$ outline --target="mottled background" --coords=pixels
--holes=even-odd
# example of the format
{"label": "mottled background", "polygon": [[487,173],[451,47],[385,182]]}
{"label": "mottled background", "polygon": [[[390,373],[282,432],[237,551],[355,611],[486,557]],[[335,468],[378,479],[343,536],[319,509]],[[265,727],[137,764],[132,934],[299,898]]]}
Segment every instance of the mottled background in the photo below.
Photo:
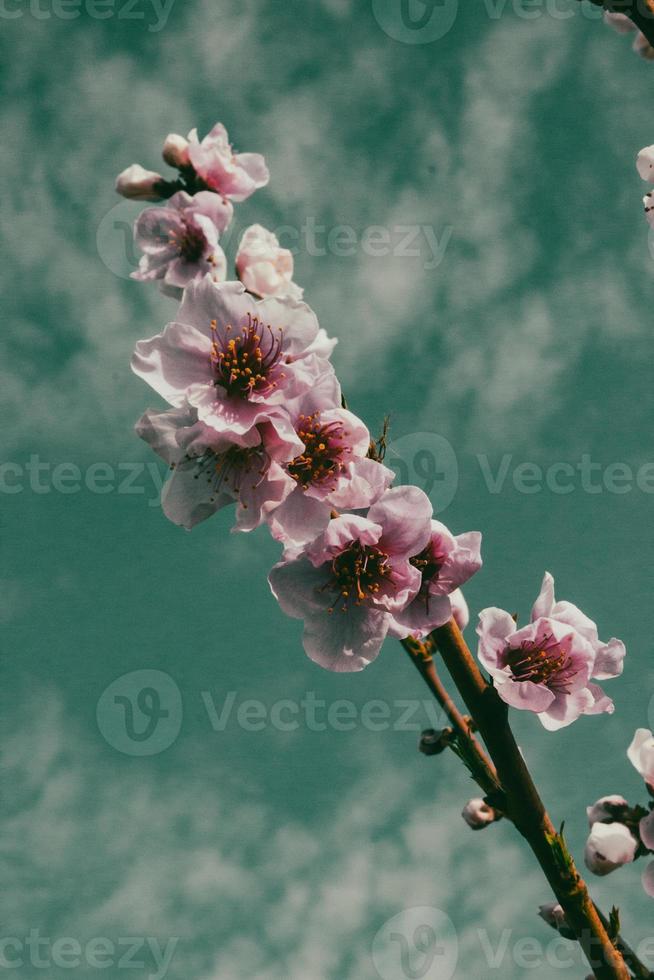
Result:
{"label": "mottled background", "polygon": [[[175,980],[365,980],[378,977],[372,953],[389,933],[387,919],[418,905],[449,915],[460,946],[456,973],[451,933],[429,972],[418,955],[407,970],[378,963],[382,978],[584,977],[584,964],[556,966],[553,934],[534,914],[549,892],[528,852],[506,823],[473,837],[458,815],[474,788],[453,755],[427,760],[416,752],[417,730],[430,724],[421,684],[398,645],[389,641],[376,663],[360,675],[331,676],[305,659],[298,623],[282,617],[265,582],[277,550],[264,533],[230,536],[228,514],[187,533],[167,522],[156,503],[161,470],[133,434],[133,421],[158,398],[128,371],[134,341],[159,331],[175,307],[155,290],[126,278],[135,261],[125,230],[138,208],[115,197],[114,174],[135,160],[156,169],[165,133],[225,122],[239,149],[265,152],[272,183],[237,209],[238,226],[254,222],[297,230],[296,278],[326,328],[341,339],[334,358],[352,406],[375,429],[392,412],[393,460],[431,496],[452,530],[483,530],[485,566],[466,591],[473,611],[495,604],[526,616],[546,567],[556,576],[558,591],[597,619],[602,636],[623,636],[630,652],[624,677],[608,684],[617,712],[550,735],[533,716],[514,715],[516,733],[553,815],[580,856],[586,834],[584,806],[607,792],[644,795],[624,752],[636,727],[652,725],[652,665],[652,265],[633,157],[654,139],[650,105],[654,69],[578,2],[446,4],[434,7],[423,31],[402,26],[400,0],[176,0],[158,13],[149,0],[83,0],[6,0],[0,16],[3,39],[0,160],[6,187],[0,218],[4,238],[1,406],[5,463],[2,472],[2,814],[0,828],[2,938],[47,937],[39,967],[25,945],[4,947],[16,977],[161,976],[150,953],[129,974],[119,960],[120,938],[142,937],[175,950],[166,975]],[[302,708],[296,729],[238,723],[237,709],[249,698],[266,706],[311,697],[330,705],[342,699],[388,704],[386,724],[332,724],[317,732]],[[615,900],[634,944],[652,935],[652,904],[640,888],[640,864],[592,885],[605,909]],[[581,465],[593,462],[592,484],[576,469],[564,494],[537,480],[523,491],[521,463]],[[77,968],[55,963],[52,943],[105,939],[104,969],[84,958]],[[148,734],[149,687],[169,712],[148,739],[130,739],[116,691],[134,703],[136,729]],[[387,228],[393,247],[371,255],[369,227]],[[514,944],[528,936],[545,952],[520,962]],[[336,234],[338,224],[354,228],[358,243],[346,256]],[[397,246],[406,225],[418,228],[411,257]],[[415,699],[409,724],[400,724],[402,699]],[[414,17],[430,10],[411,0]]]}

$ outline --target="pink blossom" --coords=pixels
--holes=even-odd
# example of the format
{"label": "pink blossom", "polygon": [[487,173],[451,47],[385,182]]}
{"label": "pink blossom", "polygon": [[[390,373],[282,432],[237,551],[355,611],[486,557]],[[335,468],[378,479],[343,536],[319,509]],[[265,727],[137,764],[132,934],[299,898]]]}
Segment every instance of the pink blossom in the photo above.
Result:
{"label": "pink blossom", "polygon": [[613,703],[591,679],[603,680],[619,676],[623,669],[624,645],[614,638],[605,644],[599,641],[596,625],[571,603],[555,601],[553,577],[546,572],[540,594],[533,607],[530,624],[518,630],[512,617],[502,609],[490,608],[482,611],[477,632],[479,636],[479,659],[492,676],[500,697],[514,707],[536,712],[545,728],[555,730],[568,725],[582,714],[613,713]]}
{"label": "pink blossom", "polygon": [[654,183],[654,145],[650,145],[640,150],[637,156],[636,163],[636,167],[641,178],[650,183]]}
{"label": "pink blossom", "polygon": [[639,832],[640,838],[645,847],[654,851],[654,811],[639,820]]}
{"label": "pink blossom", "polygon": [[161,200],[161,195],[158,191],[158,187],[163,181],[161,175],[153,171],[148,171],[138,164],[133,164],[118,175],[115,184],[116,191],[124,197],[132,200],[157,201]]}
{"label": "pink blossom", "polygon": [[219,235],[228,227],[233,215],[233,205],[210,191],[201,192],[193,197],[182,191],[175,194],[164,207],[145,209],[135,223],[135,242],[144,253],[140,261],[138,270],[132,273],[132,278],[142,281],[163,280],[166,285],[183,289],[190,281],[210,274],[217,282],[225,279],[227,266],[225,256],[218,243]]}
{"label": "pink blossom", "polygon": [[181,407],[188,403],[197,410],[199,419],[226,436],[241,437],[274,414],[289,400],[316,385],[324,375],[334,373],[329,361],[307,351],[318,336],[318,324],[314,313],[307,305],[288,300],[270,299],[255,301],[239,282],[216,283],[208,276],[187,286],[175,321],[169,324],[161,334],[137,343],[131,367],[174,407]]}
{"label": "pink blossom", "polygon": [[639,773],[649,787],[654,787],[654,738],[651,731],[647,729],[641,728],[636,730],[634,737],[627,752],[629,760]]}
{"label": "pink blossom", "polygon": [[624,14],[610,11],[604,11],[603,18],[605,23],[613,28],[618,34],[627,34],[636,30],[636,27],[632,20]]}
{"label": "pink blossom", "polygon": [[602,823],[593,824],[586,846],[584,856],[586,865],[591,872],[599,876],[605,876],[624,864],[631,863],[635,857],[638,843],[626,826],[620,823],[615,822],[610,824]]}
{"label": "pink blossom", "polygon": [[644,891],[650,896],[654,898],[654,861],[650,861],[645,868],[642,875],[642,883]]}
{"label": "pink blossom", "polygon": [[281,465],[298,451],[298,442],[287,420],[282,416],[258,426],[238,441],[220,434],[197,419],[197,412],[188,406],[164,411],[147,410],[136,425],[136,432],[171,466],[172,474],[162,492],[162,508],[170,521],[189,529],[225,506],[237,502],[237,518],[234,530],[248,531],[261,524],[271,509],[277,506],[294,488],[293,482]]}
{"label": "pink blossom", "polygon": [[219,122],[200,143],[195,129],[190,132],[188,138],[188,155],[193,168],[209,188],[236,202],[245,200],[257,189],[267,185],[270,176],[263,155],[252,153],[234,154],[226,129]]}
{"label": "pink blossom", "polygon": [[454,537],[445,525],[432,519],[430,540],[420,554],[411,557],[411,563],[421,572],[421,587],[413,601],[393,619],[392,634],[401,638],[410,634],[419,638],[427,636],[433,629],[446,623],[453,616],[453,608],[450,596],[482,566],[480,550],[481,536],[480,532],[468,532]]}
{"label": "pink blossom", "polygon": [[408,559],[425,547],[429,539],[432,508],[427,496],[416,487],[399,487],[388,491],[370,509],[366,518],[349,514],[335,518],[300,558],[275,565],[269,578],[272,591],[287,615],[304,620],[304,648],[310,658],[327,669],[340,672],[361,670],[377,657],[390,625],[390,618],[411,601],[420,587],[421,575]]}
{"label": "pink blossom", "polygon": [[271,515],[269,523],[272,535],[285,545],[284,558],[294,557],[329,524],[331,512],[366,509],[379,498],[390,485],[394,477],[393,471],[367,457],[371,441],[368,429],[354,414],[342,408],[340,387],[334,375],[325,375],[317,386],[286,406],[303,449],[285,468],[295,482],[295,489]]}
{"label": "pink blossom", "polygon": [[242,236],[235,262],[238,275],[248,291],[262,297],[273,296],[289,296],[295,299],[302,298],[303,290],[293,282],[294,262],[291,251],[281,247],[277,238],[274,234],[257,224],[248,228]]}

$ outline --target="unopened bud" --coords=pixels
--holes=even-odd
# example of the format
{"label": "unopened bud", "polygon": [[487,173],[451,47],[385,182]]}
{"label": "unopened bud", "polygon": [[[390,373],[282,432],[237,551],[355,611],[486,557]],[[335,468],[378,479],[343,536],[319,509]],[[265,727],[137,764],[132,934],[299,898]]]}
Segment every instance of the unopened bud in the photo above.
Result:
{"label": "unopened bud", "polygon": [[500,819],[501,814],[483,799],[479,798],[474,798],[467,803],[462,812],[462,817],[471,829],[476,830],[480,830]]}
{"label": "unopened bud", "polygon": [[442,730],[428,729],[422,732],[418,743],[419,751],[428,756],[439,755],[448,747],[452,733],[452,729],[448,728]]}
{"label": "unopened bud", "polygon": [[179,169],[189,164],[188,148],[189,144],[188,140],[179,134],[172,133],[167,136],[163,146],[162,155],[165,162],[172,167]]}
{"label": "unopened bud", "polygon": [[561,905],[557,903],[550,903],[540,906],[538,914],[547,924],[559,932],[564,938],[574,940],[576,937],[574,932],[569,926],[565,917],[564,911]]}
{"label": "unopened bud", "polygon": [[596,823],[600,822],[604,823],[623,822],[627,815],[629,808],[627,801],[621,795],[610,795],[601,798],[594,804],[586,809],[590,828]]}
{"label": "unopened bud", "polygon": [[116,179],[115,190],[125,198],[136,200],[151,201],[160,201],[161,195],[157,189],[164,179],[158,173],[145,170],[140,164],[133,164],[122,172]]}
{"label": "unopened bud", "polygon": [[590,835],[587,842],[584,856],[586,865],[590,871],[599,876],[607,875],[621,866],[633,861],[637,849],[638,843],[627,827],[620,823],[596,823],[592,826]]}

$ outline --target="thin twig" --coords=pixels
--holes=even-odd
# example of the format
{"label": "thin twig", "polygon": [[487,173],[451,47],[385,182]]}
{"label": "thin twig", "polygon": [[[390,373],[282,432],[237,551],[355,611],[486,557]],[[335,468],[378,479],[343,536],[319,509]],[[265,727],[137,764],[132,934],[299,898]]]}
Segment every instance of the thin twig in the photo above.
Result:
{"label": "thin twig", "polygon": [[509,726],[507,706],[483,677],[454,619],[432,633],[447,668],[453,679],[485,742],[504,791],[507,805],[506,813],[529,844],[565,913],[569,925],[577,937],[597,980],[630,980],[630,973],[621,954],[613,945],[561,835],[555,829],[535,786]]}

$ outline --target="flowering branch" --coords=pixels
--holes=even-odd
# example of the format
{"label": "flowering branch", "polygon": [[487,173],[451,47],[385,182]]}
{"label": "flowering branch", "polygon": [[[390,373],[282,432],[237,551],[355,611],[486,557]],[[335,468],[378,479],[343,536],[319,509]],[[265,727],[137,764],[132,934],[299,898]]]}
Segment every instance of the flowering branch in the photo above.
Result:
{"label": "flowering branch", "polygon": [[593,5],[602,8],[610,14],[617,14],[628,18],[647,40],[650,46],[654,46],[654,0],[589,0]]}
{"label": "flowering branch", "polygon": [[435,630],[433,635],[445,664],[472,715],[487,746],[506,796],[507,814],[530,846],[565,913],[566,920],[578,939],[598,980],[627,980],[629,973],[622,956],[615,948],[566,847],[561,834],[556,831],[535,786],[509,726],[507,708],[491,685],[486,682],[475,662],[456,623],[452,620]]}

